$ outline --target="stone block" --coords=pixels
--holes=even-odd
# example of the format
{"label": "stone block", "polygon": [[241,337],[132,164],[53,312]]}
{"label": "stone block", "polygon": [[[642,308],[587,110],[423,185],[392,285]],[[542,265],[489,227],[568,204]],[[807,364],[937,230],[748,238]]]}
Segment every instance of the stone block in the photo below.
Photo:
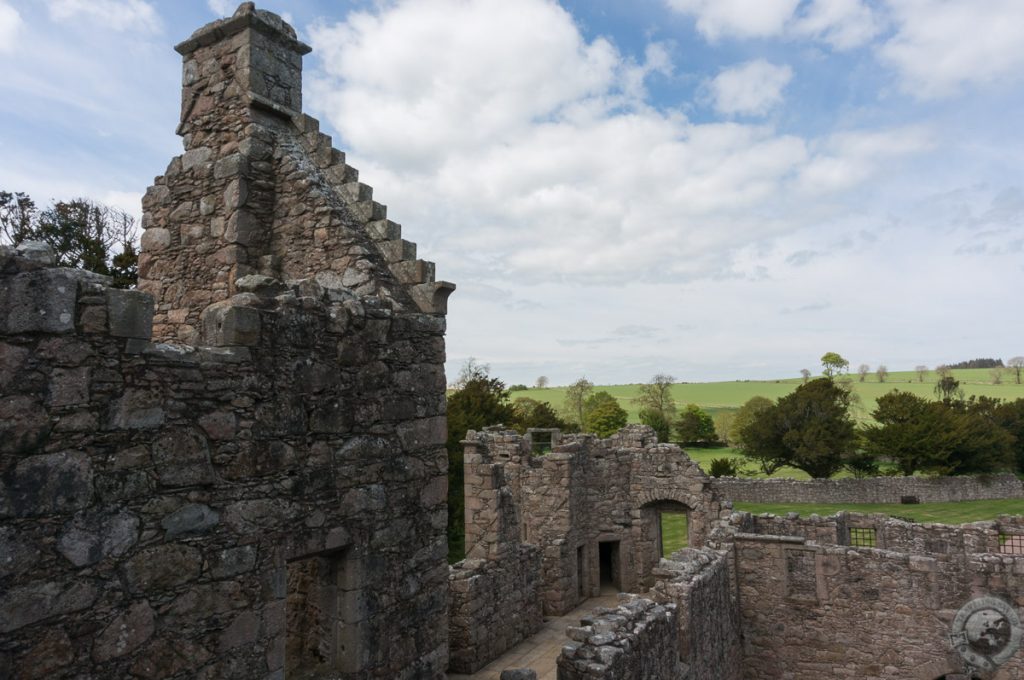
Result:
{"label": "stone block", "polygon": [[205,532],[219,523],[219,513],[204,504],[190,503],[167,516],[160,522],[165,531],[168,539],[185,534],[197,534]]}
{"label": "stone block", "polygon": [[22,257],[46,267],[51,267],[55,265],[56,261],[52,248],[47,243],[40,241],[25,241],[15,246],[15,251],[18,256]]}
{"label": "stone block", "polygon": [[31,517],[73,512],[85,508],[91,503],[94,492],[93,482],[94,472],[87,455],[80,452],[63,452],[59,453],[30,456],[21,460],[0,484],[3,492],[0,496],[0,515],[11,514],[20,517]]}
{"label": "stone block", "polygon": [[261,326],[260,313],[256,308],[236,306],[230,299],[209,306],[202,313],[200,319],[203,331],[202,336],[204,343],[213,346],[251,346],[259,343]]}
{"label": "stone block", "polygon": [[508,669],[501,671],[500,680],[537,680],[537,675],[534,670],[526,668],[526,669],[521,668],[519,669]]}
{"label": "stone block", "polygon": [[206,437],[192,428],[167,432],[155,441],[152,447],[152,454],[160,483],[165,486],[186,486],[208,484],[214,482],[214,475],[210,459]]}
{"label": "stone block", "polygon": [[133,338],[148,340],[152,335],[152,324],[154,312],[154,302],[153,297],[143,292],[132,290],[111,289],[107,289],[107,297],[108,319],[110,334],[116,337]]}
{"label": "stone block", "polygon": [[7,592],[0,594],[0,633],[8,633],[28,625],[62,615],[89,608],[95,602],[98,592],[95,585],[91,581],[71,580],[63,583],[53,581],[35,582],[11,588]]}
{"label": "stone block", "polygon": [[167,544],[148,548],[139,552],[124,564],[123,569],[125,580],[130,590],[135,593],[155,593],[184,584],[199,577],[202,564],[201,554],[194,548],[180,544]]}
{"label": "stone block", "polygon": [[125,511],[109,511],[97,510],[79,513],[66,525],[58,540],[57,547],[60,553],[74,565],[80,567],[96,563],[108,557],[122,555],[138,542],[140,521],[136,515]]}
{"label": "stone block", "polygon": [[94,660],[100,663],[129,654],[138,648],[151,637],[155,629],[154,612],[146,600],[134,604],[124,613],[116,617],[94,640],[92,655]]}
{"label": "stone block", "polygon": [[247,246],[253,244],[260,234],[262,227],[258,219],[247,210],[239,209],[234,212],[227,220],[223,236],[224,241]]}
{"label": "stone block", "polygon": [[9,278],[0,289],[0,332],[11,334],[28,333],[66,333],[74,331],[76,298],[79,278],[74,271],[66,269],[43,269],[22,273]]}

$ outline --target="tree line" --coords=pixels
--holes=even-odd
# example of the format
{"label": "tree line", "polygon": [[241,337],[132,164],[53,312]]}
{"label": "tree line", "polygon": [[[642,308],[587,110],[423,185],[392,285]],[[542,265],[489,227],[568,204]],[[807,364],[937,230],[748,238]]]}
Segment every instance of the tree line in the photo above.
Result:
{"label": "tree line", "polygon": [[[1024,356],[1016,356],[1007,360],[1005,365],[1002,359],[980,358],[949,364],[938,364],[934,370],[939,379],[950,376],[954,369],[988,369],[992,384],[1001,384],[1004,376],[1008,373],[1013,376],[1017,384],[1021,384],[1024,371]],[[836,352],[829,352],[822,356],[823,373],[824,377],[837,377],[848,373],[851,363]],[[857,367],[856,373],[860,382],[865,382],[872,373],[877,377],[878,382],[885,383],[891,375],[886,365],[882,364],[873,369],[869,364],[863,363]],[[914,369],[918,382],[923,383],[930,369],[927,365],[917,365]],[[814,375],[809,369],[803,368],[800,372],[803,382],[807,383]]]}
{"label": "tree line", "polygon": [[885,468],[899,474],[957,475],[1018,470],[1024,473],[1024,399],[1004,401],[985,396],[965,398],[959,382],[949,373],[941,376],[935,387],[933,400],[897,389],[879,398],[870,423],[858,427],[849,413],[854,396],[848,383],[839,380],[834,357],[827,354],[822,358],[825,376],[805,382],[793,392],[774,402],[757,396],[745,403],[733,417],[734,445],[766,475],[786,466],[802,470],[814,478],[828,478],[845,468],[859,475],[877,475]]}
{"label": "tree line", "polygon": [[41,210],[32,198],[25,193],[0,190],[0,244],[16,246],[28,241],[38,241],[46,243],[54,253],[57,266],[84,269],[112,277],[114,287],[130,288],[136,285],[138,253],[136,248],[137,232],[134,217],[119,209],[82,198],[66,201],[56,201]]}

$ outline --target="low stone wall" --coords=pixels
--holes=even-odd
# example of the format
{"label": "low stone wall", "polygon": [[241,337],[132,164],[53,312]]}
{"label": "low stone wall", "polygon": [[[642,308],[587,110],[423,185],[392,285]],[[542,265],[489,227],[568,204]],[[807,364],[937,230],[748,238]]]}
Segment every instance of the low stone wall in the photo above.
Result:
{"label": "low stone wall", "polygon": [[621,595],[619,607],[613,609],[605,608],[595,609],[591,617],[583,619],[580,627],[570,627],[566,633],[573,641],[564,646],[558,661],[558,680],[690,680],[680,657],[676,606],[672,604],[660,605],[651,600],[634,595]]}
{"label": "low stone wall", "polygon": [[827,517],[813,515],[802,517],[795,513],[780,516],[765,514],[734,513],[732,522],[737,531],[750,534],[799,537],[820,545],[850,545],[921,554],[961,554],[992,553],[1015,554],[1010,550],[1019,550],[1021,539],[1014,539],[1010,546],[1004,546],[1002,536],[1024,536],[1024,519],[1019,516],[1001,516],[997,520],[976,522],[956,526],[941,524],[911,522],[881,514],[842,513]]}
{"label": "low stone wall", "polygon": [[[876,549],[854,549],[844,546],[815,546],[797,537],[736,535],[736,570],[744,644],[744,677],[753,680],[818,680],[822,678],[856,678],[864,680],[933,680],[938,677],[963,677],[963,660],[951,642],[951,635],[966,632],[956,621],[957,611],[982,597],[1012,609],[1024,599],[1024,556],[981,554],[924,555]],[[1006,660],[997,675],[986,674],[979,677],[1024,678],[1024,658],[1019,653]],[[1007,641],[995,638],[995,649],[1003,648]]]}
{"label": "low stone wall", "polygon": [[670,559],[663,559],[654,572],[657,581],[650,593],[657,602],[677,604],[678,608],[677,616],[681,655],[690,670],[686,680],[739,680],[742,676],[742,651],[739,613],[733,590],[728,553],[707,549],[684,549],[673,554]]}
{"label": "low stone wall", "polygon": [[1024,498],[1024,482],[1011,474],[943,477],[889,477],[806,480],[719,478],[713,480],[714,486],[723,497],[735,502],[762,503],[888,503],[917,502],[922,503]]}
{"label": "low stone wall", "polygon": [[449,567],[449,624],[450,672],[473,673],[540,629],[543,621],[539,588],[541,572],[541,550],[535,546],[524,544],[494,560],[468,559]]}

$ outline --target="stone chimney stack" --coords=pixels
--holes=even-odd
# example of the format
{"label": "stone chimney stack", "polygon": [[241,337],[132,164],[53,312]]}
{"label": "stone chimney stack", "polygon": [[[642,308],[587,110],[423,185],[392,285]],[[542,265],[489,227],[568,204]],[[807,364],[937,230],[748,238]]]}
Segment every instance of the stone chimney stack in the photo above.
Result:
{"label": "stone chimney stack", "polygon": [[190,146],[188,135],[223,127],[224,113],[233,110],[244,118],[252,108],[289,119],[302,112],[302,57],[312,49],[297,39],[295,30],[278,16],[265,10],[257,10],[251,1],[240,5],[232,17],[206,25],[174,48],[184,57],[181,125],[178,132],[186,137],[186,149]]}
{"label": "stone chimney stack", "polygon": [[[313,118],[302,113],[302,57],[311,50],[280,17],[246,2],[230,17],[204,26],[175,48],[183,57],[182,111],[178,132],[183,137],[184,153],[173,159],[143,197],[143,216],[138,289],[154,296],[153,339],[190,345],[226,343],[219,330],[224,303],[244,306],[255,288],[282,288],[284,282],[316,278],[317,285],[340,290],[335,296],[368,297],[389,308],[443,315],[453,284],[434,280],[434,264],[417,258],[415,244],[401,238],[401,226],[387,218],[386,206],[374,200],[372,188],[365,184]],[[239,343],[253,341],[257,334],[246,331],[233,335]]]}

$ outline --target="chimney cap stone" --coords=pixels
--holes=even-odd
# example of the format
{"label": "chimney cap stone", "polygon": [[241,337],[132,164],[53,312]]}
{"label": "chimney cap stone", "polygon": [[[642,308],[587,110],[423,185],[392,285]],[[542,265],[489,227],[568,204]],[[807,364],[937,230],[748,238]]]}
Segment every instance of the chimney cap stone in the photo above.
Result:
{"label": "chimney cap stone", "polygon": [[197,30],[187,39],[175,46],[175,50],[180,54],[187,56],[199,48],[222,41],[246,29],[253,29],[277,41],[301,55],[305,55],[313,50],[310,46],[298,40],[295,30],[278,15],[268,11],[256,9],[254,2],[242,2],[232,17],[211,22]]}

